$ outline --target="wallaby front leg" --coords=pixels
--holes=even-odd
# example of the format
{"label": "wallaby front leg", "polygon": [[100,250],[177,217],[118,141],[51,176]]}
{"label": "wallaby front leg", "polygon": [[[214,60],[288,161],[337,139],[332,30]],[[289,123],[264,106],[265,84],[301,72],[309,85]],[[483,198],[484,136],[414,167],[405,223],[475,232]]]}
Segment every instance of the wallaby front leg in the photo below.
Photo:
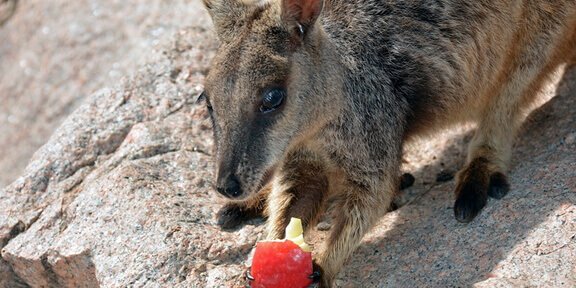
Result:
{"label": "wallaby front leg", "polygon": [[346,260],[358,246],[365,233],[370,229],[381,216],[387,212],[392,201],[394,193],[397,188],[397,181],[385,181],[387,182],[379,187],[378,191],[371,191],[364,188],[351,186],[345,191],[349,191],[337,202],[335,217],[329,238],[326,240],[324,248],[320,254],[316,258],[316,263],[322,268],[322,287],[331,287],[334,279]]}
{"label": "wallaby front leg", "polygon": [[296,217],[301,219],[306,230],[311,223],[315,222],[328,192],[329,185],[327,167],[326,163],[321,156],[306,148],[296,148],[289,152],[273,179],[271,193],[268,199],[267,211],[269,216],[267,225],[268,231],[267,239],[276,239],[283,238],[285,228],[289,221],[290,217]]}

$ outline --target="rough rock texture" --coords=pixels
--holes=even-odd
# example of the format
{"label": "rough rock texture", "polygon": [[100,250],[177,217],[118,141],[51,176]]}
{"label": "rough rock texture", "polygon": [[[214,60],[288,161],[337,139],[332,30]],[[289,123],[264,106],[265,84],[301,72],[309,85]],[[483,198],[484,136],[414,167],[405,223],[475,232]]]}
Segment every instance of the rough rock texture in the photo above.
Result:
{"label": "rough rock texture", "polygon": [[[210,23],[198,0],[148,1],[129,0],[119,1],[80,0],[76,1],[55,0],[51,1],[27,0],[18,2],[16,13],[0,29],[0,136],[0,147],[10,149],[0,149],[0,188],[4,187],[21,175],[32,154],[45,142],[67,115],[76,109],[83,99],[97,90],[114,85],[123,77],[132,73],[138,65],[150,61],[162,44],[182,27],[195,26],[208,28]],[[9,9],[16,0],[0,0],[0,23],[4,15],[8,15]]]}
{"label": "rough rock texture", "polygon": [[[142,287],[242,287],[241,274],[253,245],[262,235],[262,221],[255,221],[234,232],[222,232],[214,224],[214,215],[223,201],[211,188],[212,172],[210,127],[204,108],[194,103],[216,44],[207,16],[197,1],[156,1],[146,4],[136,1],[111,1],[102,12],[111,18],[90,18],[86,5],[98,4],[102,1],[78,1],[84,4],[61,1],[23,1],[18,13],[0,31],[0,45],[0,77],[1,122],[17,114],[39,116],[12,126],[2,122],[3,136],[0,140],[1,156],[0,173],[21,162],[24,156],[11,157],[7,149],[24,140],[28,124],[45,133],[86,93],[98,89],[64,121],[44,146],[36,152],[19,178],[0,192],[0,287]],[[404,169],[416,175],[416,184],[403,193],[404,206],[384,217],[366,237],[337,280],[338,287],[439,287],[458,286],[499,287],[534,286],[575,287],[576,280],[576,69],[564,76],[556,92],[550,86],[542,99],[558,94],[531,116],[517,142],[511,174],[512,190],[502,201],[492,201],[473,223],[466,225],[455,222],[451,210],[454,181],[435,183],[440,171],[455,172],[462,162],[470,127],[462,127],[416,144],[408,149]],[[112,35],[117,32],[125,36],[110,40],[92,39],[93,47],[84,51],[77,45],[57,45],[61,39],[40,35],[44,23],[55,22],[52,35],[66,35],[70,22],[85,20],[88,27],[106,26]],[[32,69],[39,72],[36,76],[24,77],[18,63],[25,56],[45,64]],[[165,27],[156,44],[147,47],[145,36],[131,38],[133,34],[153,32],[156,25]],[[62,11],[59,18],[26,16],[25,6],[31,9]],[[123,59],[117,74],[107,74],[113,59]],[[80,67],[90,67],[85,77],[96,81],[77,82]],[[310,237],[315,244],[327,233],[315,231]],[[37,45],[53,47],[45,54],[38,54]],[[69,63],[57,59],[71,55],[80,60]],[[88,33],[61,36],[71,41]],[[147,27],[139,25],[149,17],[154,18]],[[131,74],[121,82],[117,76]],[[55,74],[63,78],[49,82]],[[57,109],[45,114],[47,106]]]}

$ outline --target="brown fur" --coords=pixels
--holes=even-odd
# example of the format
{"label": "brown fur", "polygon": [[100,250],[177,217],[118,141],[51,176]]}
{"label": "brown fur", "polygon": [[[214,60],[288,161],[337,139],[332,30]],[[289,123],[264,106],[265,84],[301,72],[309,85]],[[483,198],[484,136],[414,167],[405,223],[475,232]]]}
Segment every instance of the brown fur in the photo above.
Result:
{"label": "brown fur", "polygon": [[[478,127],[469,149],[467,163],[458,175],[454,211],[457,221],[469,222],[482,210],[488,197],[502,198],[508,190],[506,175],[511,155],[512,142],[536,95],[551,74],[562,64],[576,62],[576,3],[572,0],[547,1],[455,0],[276,0],[264,1],[204,0],[213,20],[221,44],[206,80],[206,98],[213,123],[217,147],[217,187],[220,192],[236,199],[219,212],[219,223],[224,227],[236,226],[243,219],[260,214],[268,216],[268,239],[281,238],[289,216],[301,217],[308,229],[320,213],[327,198],[335,199],[337,213],[331,233],[315,260],[322,273],[321,285],[329,288],[343,264],[378,218],[386,212],[399,185],[399,168],[402,148],[406,141],[459,122],[477,122]],[[284,95],[281,104],[267,111],[266,95]]]}

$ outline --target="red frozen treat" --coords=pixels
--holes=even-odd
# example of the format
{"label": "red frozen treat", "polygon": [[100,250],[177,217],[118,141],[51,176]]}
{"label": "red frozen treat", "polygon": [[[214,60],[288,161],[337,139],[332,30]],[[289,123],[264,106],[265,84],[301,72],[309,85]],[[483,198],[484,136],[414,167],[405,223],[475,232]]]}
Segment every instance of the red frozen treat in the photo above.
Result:
{"label": "red frozen treat", "polygon": [[[254,279],[251,283],[251,288],[305,288],[312,284],[312,280],[309,277],[313,272],[311,252],[302,249],[310,250],[308,246],[303,242],[301,225],[299,219],[295,219],[297,229],[293,229],[291,224],[287,230],[287,239],[283,240],[265,241],[257,242],[255,251],[252,262],[251,275]],[[297,235],[296,242],[301,242],[299,245],[289,239]]]}
{"label": "red frozen treat", "polygon": [[312,273],[312,259],[311,252],[306,252],[293,242],[289,240],[283,240],[281,241],[272,241],[258,242],[256,248],[252,263],[251,274],[254,279],[251,284],[251,288],[304,288],[312,284],[312,280],[308,278]]}

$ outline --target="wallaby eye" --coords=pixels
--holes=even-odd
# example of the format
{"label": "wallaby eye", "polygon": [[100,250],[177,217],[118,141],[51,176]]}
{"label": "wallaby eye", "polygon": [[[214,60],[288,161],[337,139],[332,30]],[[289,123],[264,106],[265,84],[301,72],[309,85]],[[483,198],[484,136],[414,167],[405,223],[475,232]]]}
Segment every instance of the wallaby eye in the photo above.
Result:
{"label": "wallaby eye", "polygon": [[270,112],[278,108],[283,104],[286,93],[285,89],[279,88],[273,88],[267,90],[263,93],[263,97],[262,102],[260,108],[260,112],[265,113]]}
{"label": "wallaby eye", "polygon": [[204,90],[197,98],[196,103],[198,104],[202,102],[202,101],[206,101],[207,100],[206,93]]}

